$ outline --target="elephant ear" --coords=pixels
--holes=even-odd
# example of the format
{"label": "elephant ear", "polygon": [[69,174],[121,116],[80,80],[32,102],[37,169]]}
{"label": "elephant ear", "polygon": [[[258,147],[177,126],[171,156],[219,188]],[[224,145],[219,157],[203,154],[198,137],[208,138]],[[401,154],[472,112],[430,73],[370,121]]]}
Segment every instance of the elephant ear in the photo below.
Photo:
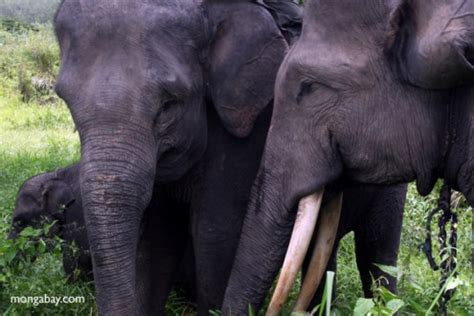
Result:
{"label": "elephant ear", "polygon": [[474,80],[474,1],[462,0],[402,0],[392,14],[391,20],[390,51],[395,58],[398,70],[403,79],[419,87],[431,89],[442,89],[451,88]]}
{"label": "elephant ear", "polygon": [[63,216],[63,212],[73,201],[74,203],[75,198],[71,189],[65,182],[59,179],[53,179],[43,184],[42,197],[42,209],[47,213],[53,218],[62,221]]}
{"label": "elephant ear", "polygon": [[220,16],[219,21],[215,22],[216,27],[209,51],[209,91],[213,104],[227,131],[238,137],[245,137],[249,135],[258,115],[273,99],[274,85],[278,69],[285,55],[288,46],[270,13],[262,6],[250,3],[229,4],[230,9]]}

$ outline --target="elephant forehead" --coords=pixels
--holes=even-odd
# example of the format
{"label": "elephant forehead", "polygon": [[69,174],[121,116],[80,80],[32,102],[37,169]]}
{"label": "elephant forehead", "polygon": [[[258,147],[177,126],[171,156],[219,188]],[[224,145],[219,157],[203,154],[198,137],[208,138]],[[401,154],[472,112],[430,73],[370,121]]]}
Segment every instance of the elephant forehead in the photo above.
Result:
{"label": "elephant forehead", "polygon": [[56,29],[64,28],[78,32],[88,32],[95,30],[112,34],[125,31],[130,34],[132,32],[142,33],[149,30],[152,30],[158,26],[165,26],[169,29],[181,26],[189,26],[185,29],[193,30],[190,26],[198,22],[202,17],[202,6],[201,1],[193,0],[181,1],[137,0],[139,1],[116,0],[107,1],[93,0],[65,0],[61,5],[56,16],[55,21]]}
{"label": "elephant forehead", "polygon": [[325,82],[329,81],[336,85],[353,85],[359,87],[367,87],[373,85],[376,71],[373,69],[375,62],[379,57],[376,53],[376,50],[371,50],[364,46],[360,45],[356,42],[352,43],[342,40],[326,40],[323,36],[308,42],[304,41],[294,49],[290,57],[289,66],[306,77]]}
{"label": "elephant forehead", "polygon": [[15,207],[14,212],[14,217],[32,216],[33,217],[41,213],[41,204],[40,206],[41,198],[41,192],[36,188],[28,187],[23,189],[18,193]]}

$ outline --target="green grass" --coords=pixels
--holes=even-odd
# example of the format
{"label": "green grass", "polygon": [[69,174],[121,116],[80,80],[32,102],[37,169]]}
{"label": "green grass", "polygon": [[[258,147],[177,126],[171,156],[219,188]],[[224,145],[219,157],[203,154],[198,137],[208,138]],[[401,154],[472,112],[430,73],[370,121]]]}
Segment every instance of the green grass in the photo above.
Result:
{"label": "green grass", "polygon": [[[47,106],[40,106],[36,104],[20,104],[14,100],[11,102],[1,95],[0,103],[0,244],[4,242],[9,227],[16,194],[21,184],[28,178],[36,174],[49,171],[72,164],[79,159],[79,143],[77,135],[74,131],[68,110],[64,105],[59,104]],[[34,264],[25,264],[22,270],[12,276],[4,271],[0,272],[5,278],[0,284],[0,311],[8,311],[7,315],[24,315],[30,313],[50,314],[55,313],[62,314],[74,310],[83,314],[94,310],[92,288],[83,284],[73,285],[67,283],[62,270],[62,262],[60,252],[42,255]],[[50,305],[41,305],[33,309],[29,306],[20,304],[10,305],[10,296],[27,295],[36,296],[45,294],[56,295],[86,296],[87,304],[77,305],[62,305],[57,308]]]}
{"label": "green grass", "polygon": [[[37,26],[37,31],[27,29],[11,33],[0,30],[0,251],[5,244],[17,191],[20,186],[28,177],[69,165],[79,160],[79,142],[69,112],[63,102],[58,99],[50,89],[43,90],[35,85],[32,78],[40,78],[53,82],[59,63],[57,46],[50,26]],[[43,254],[35,263],[24,262],[19,266],[0,270],[0,313],[8,315],[65,315],[74,314],[87,315],[96,313],[93,294],[93,287],[89,284],[68,284],[63,274],[60,251]],[[436,195],[420,198],[411,185],[406,206],[399,266],[402,276],[399,286],[399,297],[405,304],[400,311],[401,315],[422,315],[430,306],[438,294],[439,273],[431,271],[423,254],[417,248],[424,238],[424,223],[426,215],[436,205]],[[461,202],[457,211],[459,215],[459,278],[462,282],[449,305],[450,315],[468,315],[473,313],[471,246],[472,210],[467,208],[465,202]],[[353,235],[349,234],[342,242],[339,251],[337,282],[337,296],[332,311],[339,315],[351,315],[362,292],[354,257]],[[10,296],[17,295],[60,295],[85,296],[86,304],[77,304],[53,306],[45,304],[34,307],[30,305],[10,304]],[[173,293],[167,308],[168,314],[173,315],[185,314],[190,310],[179,296]],[[296,286],[284,311],[288,314],[297,295]]]}
{"label": "green grass", "polygon": [[[53,79],[58,67],[58,49],[51,31],[51,27],[40,27],[38,32],[32,31],[16,34],[0,31],[0,206],[0,249],[7,243],[6,238],[10,224],[16,194],[21,184],[28,178],[36,174],[49,171],[72,164],[79,159],[79,142],[67,107],[49,91],[44,92],[32,90],[27,103],[22,93],[21,80],[29,80],[33,77]],[[34,263],[24,262],[17,266],[0,269],[0,313],[7,315],[65,315],[75,313],[86,315],[95,313],[93,287],[89,284],[68,284],[63,273],[60,249],[40,256]],[[54,305],[44,304],[36,307],[20,304],[10,305],[10,296],[39,296],[45,294],[52,296],[85,296],[86,304]]]}

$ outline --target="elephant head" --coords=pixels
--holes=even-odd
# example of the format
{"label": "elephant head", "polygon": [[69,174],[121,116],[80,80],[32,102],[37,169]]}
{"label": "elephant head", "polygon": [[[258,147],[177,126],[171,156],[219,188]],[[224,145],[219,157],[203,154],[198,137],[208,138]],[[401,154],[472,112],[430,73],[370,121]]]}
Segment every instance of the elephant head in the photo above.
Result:
{"label": "elephant head", "polygon": [[154,183],[164,184],[182,178],[199,160],[206,148],[207,134],[206,114],[209,107],[214,107],[224,127],[235,137],[244,137],[249,134],[257,117],[273,97],[273,87],[278,67],[287,49],[286,43],[270,14],[263,6],[247,1],[154,0],[126,1],[64,0],[55,16],[55,28],[61,51],[61,67],[56,88],[57,94],[66,101],[78,130],[81,142],[80,186],[93,261],[97,303],[101,314],[134,314],[137,310],[135,287],[135,261],[140,222],[143,212],[150,200]]}
{"label": "elephant head", "polygon": [[42,174],[33,177],[24,182],[17,195],[15,208],[13,214],[12,229],[8,238],[16,238],[21,231],[27,227],[42,228],[44,224],[56,222],[49,230],[47,237],[51,237],[61,235],[64,222],[64,211],[70,204],[75,202],[75,198],[71,187],[58,175],[58,171]]}
{"label": "elephant head", "polygon": [[[317,220],[316,246],[313,270],[318,272],[304,281],[296,309],[304,311],[311,296],[308,292],[319,282],[337,227],[340,197],[333,198],[319,211],[324,188],[345,179],[362,183],[385,184],[416,181],[419,193],[428,195],[438,178],[443,178],[452,187],[462,191],[470,203],[474,205],[473,185],[474,155],[474,95],[472,63],[473,25],[472,1],[443,1],[307,0],[305,10],[302,35],[284,59],[277,76],[273,115],[261,164],[246,217],[239,246],[224,301],[223,310],[235,314],[245,314],[250,302],[257,310],[283,262],[283,267],[268,314],[277,316],[302,262]],[[286,259],[283,253],[289,244]]]}
{"label": "elephant head", "polygon": [[[92,269],[88,252],[89,247],[86,230],[84,226],[84,219],[78,179],[79,175],[79,165],[76,164],[53,172],[37,175],[25,181],[17,194],[16,204],[13,215],[12,228],[9,238],[15,239],[25,227],[42,228],[44,224],[56,222],[50,228],[45,240],[49,248],[54,245],[53,237],[62,238],[63,266],[69,281],[75,281],[78,277],[90,280]],[[79,276],[75,272],[76,268],[80,271]]]}

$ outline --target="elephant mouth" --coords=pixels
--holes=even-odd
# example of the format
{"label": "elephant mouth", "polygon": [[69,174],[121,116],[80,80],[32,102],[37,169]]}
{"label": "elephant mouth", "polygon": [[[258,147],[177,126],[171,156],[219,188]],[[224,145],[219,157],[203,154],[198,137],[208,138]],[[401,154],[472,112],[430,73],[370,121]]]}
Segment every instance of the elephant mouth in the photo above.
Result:
{"label": "elephant mouth", "polygon": [[281,309],[287,298],[296,279],[298,273],[302,266],[303,262],[313,238],[313,252],[309,265],[308,272],[303,281],[301,289],[296,303],[294,307],[294,312],[304,312],[308,307],[314,295],[323,276],[333,248],[336,237],[341,212],[342,200],[342,192],[333,198],[322,208],[321,203],[324,194],[324,190],[309,195],[299,200],[298,210],[295,223],[278,281],[268,309],[266,315],[280,315]]}

